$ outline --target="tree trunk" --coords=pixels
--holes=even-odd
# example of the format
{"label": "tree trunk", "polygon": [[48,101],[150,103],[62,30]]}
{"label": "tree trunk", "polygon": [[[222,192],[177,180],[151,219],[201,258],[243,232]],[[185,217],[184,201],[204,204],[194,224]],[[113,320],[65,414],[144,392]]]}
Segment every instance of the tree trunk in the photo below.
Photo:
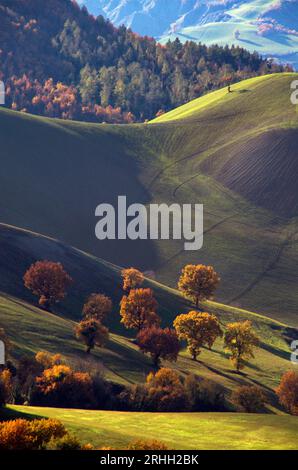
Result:
{"label": "tree trunk", "polygon": [[41,296],[38,303],[39,304],[39,308],[46,311],[51,312],[51,305],[50,301],[45,298],[44,296]]}

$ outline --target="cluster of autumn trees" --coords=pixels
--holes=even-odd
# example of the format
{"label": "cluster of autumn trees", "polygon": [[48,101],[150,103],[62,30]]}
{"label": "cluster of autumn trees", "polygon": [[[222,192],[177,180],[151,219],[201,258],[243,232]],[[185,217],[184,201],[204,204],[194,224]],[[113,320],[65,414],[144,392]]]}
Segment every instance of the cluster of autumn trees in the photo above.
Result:
{"label": "cluster of autumn trees", "polygon": [[183,45],[178,39],[163,46],[151,38],[138,36],[123,26],[118,29],[102,17],[95,18],[89,14],[85,8],[80,9],[76,3],[69,0],[49,0],[40,4],[33,0],[12,1],[2,0],[0,7],[0,77],[7,85],[7,105],[15,109],[47,116],[101,122],[121,122],[142,121],[169,110],[218,87],[256,75],[283,71],[288,69],[262,59],[258,54],[249,52],[239,47],[222,47],[215,45],[209,47],[189,41]]}
{"label": "cluster of autumn trees", "polygon": [[[180,348],[180,340],[186,341],[192,357],[196,361],[202,347],[212,348],[217,338],[223,337],[223,332],[218,319],[215,315],[197,310],[193,310],[185,314],[178,315],[173,322],[174,329],[161,327],[161,319],[158,314],[158,303],[151,288],[143,288],[144,277],[142,273],[134,268],[122,270],[123,290],[127,292],[122,298],[120,304],[120,312],[121,322],[127,329],[131,329],[137,332],[136,342],[142,352],[147,353],[152,357],[154,365],[158,366],[161,360],[176,361]],[[60,301],[65,297],[67,287],[73,281],[61,264],[48,261],[38,261],[31,266],[24,275],[24,285],[39,298],[39,305],[49,309],[53,303]],[[102,293],[93,293],[89,297],[83,307],[82,312],[83,319],[76,325],[75,330],[76,337],[85,344],[88,354],[95,346],[103,347],[107,341],[109,336],[108,328],[105,324],[107,318],[112,311],[112,300]],[[178,288],[186,298],[193,300],[198,308],[200,301],[211,298],[221,279],[212,267],[203,265],[186,265],[182,271],[178,284]],[[253,330],[250,321],[231,323],[227,325],[224,337],[225,348],[230,352],[231,358],[238,371],[243,368],[245,359],[253,357],[253,348],[258,345],[258,339]]]}
{"label": "cluster of autumn trees", "polygon": [[128,124],[134,122],[134,115],[130,112],[122,112],[120,107],[113,107],[110,105],[102,106],[96,103],[91,103],[83,104],[80,97],[78,89],[73,84],[67,85],[61,82],[54,83],[53,78],[45,79],[42,83],[36,79],[32,80],[25,74],[20,77],[12,76],[6,82],[6,103],[11,109],[23,112],[40,115],[47,117],[86,121],[93,122],[105,122],[115,124],[124,123]]}
{"label": "cluster of autumn trees", "polygon": [[[179,315],[174,319],[173,327],[161,328],[162,321],[158,314],[158,303],[151,288],[143,287],[145,279],[141,272],[133,268],[122,270],[122,286],[124,293],[120,303],[120,313],[121,323],[128,329],[135,331],[135,343],[141,351],[151,357],[156,370],[148,375],[145,384],[128,387],[115,386],[104,379],[99,371],[90,371],[75,370],[59,356],[40,351],[34,358],[21,358],[17,368],[10,364],[0,371],[0,405],[10,401],[40,405],[86,408],[117,409],[136,411],[185,411],[226,410],[226,404],[223,392],[220,388],[203,381],[191,375],[184,379],[174,370],[162,366],[161,361],[173,362],[177,360],[182,342],[186,343],[193,360],[197,360],[203,348],[212,349],[216,340],[223,337],[224,347],[237,371],[243,369],[246,360],[254,357],[254,349],[260,343],[250,321],[234,322],[223,325],[214,314],[199,310],[199,303],[213,296],[220,279],[213,267],[202,265],[186,265],[182,271],[177,287],[183,295],[195,303],[197,309]],[[60,262],[36,261],[24,274],[24,284],[38,299],[40,307],[49,310],[57,303],[65,298],[67,289],[73,281]],[[74,333],[77,339],[84,344],[88,355],[96,347],[102,348],[109,339],[108,321],[113,311],[112,300],[103,293],[92,293],[87,299],[82,309],[82,320],[76,324]],[[267,398],[258,387],[245,386],[237,388],[231,399],[238,409],[249,412],[258,411],[263,407]],[[298,375],[293,372],[287,372],[283,377],[277,392],[281,404],[291,413],[298,414]],[[5,337],[4,331],[0,330],[0,339]]]}
{"label": "cluster of autumn trees", "polygon": [[[180,347],[179,341],[185,341],[193,360],[196,360],[203,347],[212,348],[216,340],[224,335],[224,343],[226,350],[230,352],[231,359],[238,371],[243,368],[245,359],[253,357],[253,350],[259,341],[253,330],[251,322],[247,321],[227,324],[225,335],[217,317],[207,312],[193,310],[185,314],[178,315],[173,322],[174,329],[160,327],[161,319],[157,313],[158,304],[151,288],[136,288],[143,283],[142,274],[132,268],[121,273],[124,278],[124,288],[130,292],[122,297],[120,304],[121,321],[127,329],[137,330],[136,343],[142,351],[152,356],[154,364],[158,366],[161,359],[176,362]],[[178,288],[186,298],[193,300],[198,308],[200,302],[213,296],[215,290],[219,283],[220,279],[213,267],[202,265],[187,265],[182,271],[178,284]],[[127,279],[133,280],[129,283]]]}

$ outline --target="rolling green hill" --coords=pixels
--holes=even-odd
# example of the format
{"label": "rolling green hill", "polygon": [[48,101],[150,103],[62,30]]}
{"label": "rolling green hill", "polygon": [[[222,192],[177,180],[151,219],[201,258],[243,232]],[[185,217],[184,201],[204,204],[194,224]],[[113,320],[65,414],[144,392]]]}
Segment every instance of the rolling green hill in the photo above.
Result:
{"label": "rolling green hill", "polygon": [[[132,333],[125,330],[119,324],[120,317],[118,304],[121,294],[119,268],[49,238],[7,226],[0,226],[0,244],[3,248],[0,273],[1,292],[0,299],[0,326],[4,328],[12,344],[11,354],[16,359],[21,356],[32,355],[41,350],[62,354],[66,361],[76,366],[82,364],[89,369],[94,366],[102,368],[108,379],[122,383],[142,382],[152,368],[150,360],[142,355],[131,341]],[[226,323],[248,319],[252,321],[261,342],[254,359],[248,362],[243,373],[239,375],[235,373],[226,353],[223,349],[223,341],[218,341],[212,351],[204,349],[197,363],[191,360],[187,350],[182,351],[176,364],[172,365],[182,374],[193,373],[219,384],[229,393],[240,384],[258,384],[273,398],[269,410],[277,412],[276,403],[271,391],[278,385],[282,373],[293,367],[290,361],[290,342],[297,337],[297,331],[284,324],[255,313],[234,308],[213,302],[206,302],[204,307],[207,311],[216,313],[224,329]],[[46,258],[56,261],[61,261],[75,281],[64,302],[56,306],[53,313],[45,312],[34,305],[35,299],[23,289],[22,280],[24,269],[34,261],[41,258]],[[82,306],[86,296],[93,291],[105,292],[113,298],[114,309],[109,319],[109,326],[112,332],[107,348],[95,350],[91,357],[86,356],[82,345],[74,339],[74,322],[80,318]],[[165,325],[171,325],[177,314],[188,312],[192,306],[175,291],[153,281],[147,280],[145,284],[153,288],[159,305],[159,312]]]}
{"label": "rolling green hill", "polygon": [[7,409],[7,417],[17,415],[21,417],[46,417],[60,419],[69,431],[73,433],[84,443],[91,443],[97,447],[110,446],[118,449],[125,446],[133,440],[144,439],[149,440],[158,439],[165,443],[170,449],[184,450],[188,449],[201,450],[296,450],[297,446],[297,418],[286,416],[253,415],[233,413],[165,413],[132,413],[97,411],[72,410],[15,406]]}
{"label": "rolling green hill", "polygon": [[[298,244],[297,239],[298,194],[294,176],[297,169],[295,144],[298,133],[297,109],[290,101],[290,85],[298,74],[279,74],[251,79],[233,86],[230,94],[224,89],[205,96],[171,112],[148,124],[125,126],[95,125],[44,119],[5,110],[0,110],[1,167],[0,180],[0,221],[50,236],[118,265],[127,266],[133,265],[149,272],[150,276],[163,283],[174,287],[182,266],[189,262],[213,264],[223,279],[216,298],[223,303],[260,312],[294,326],[298,326],[297,311]],[[98,241],[94,234],[96,206],[102,202],[116,203],[117,195],[127,194],[128,202],[204,203],[205,219],[205,236],[203,249],[197,252],[184,252],[183,241]]]}

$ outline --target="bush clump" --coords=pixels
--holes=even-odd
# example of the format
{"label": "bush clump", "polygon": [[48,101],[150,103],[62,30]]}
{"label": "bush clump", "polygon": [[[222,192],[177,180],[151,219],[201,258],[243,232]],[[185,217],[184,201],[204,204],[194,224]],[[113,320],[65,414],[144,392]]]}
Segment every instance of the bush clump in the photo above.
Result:
{"label": "bush clump", "polygon": [[67,432],[63,424],[59,421],[55,419],[49,419],[33,420],[31,421],[23,419],[17,419],[0,423],[0,450],[37,450],[44,449],[51,439],[61,438],[67,434]]}
{"label": "bush clump", "polygon": [[265,394],[259,387],[255,386],[241,386],[234,391],[232,395],[232,403],[236,406],[237,410],[249,413],[257,413],[261,411],[264,407],[266,400]]}

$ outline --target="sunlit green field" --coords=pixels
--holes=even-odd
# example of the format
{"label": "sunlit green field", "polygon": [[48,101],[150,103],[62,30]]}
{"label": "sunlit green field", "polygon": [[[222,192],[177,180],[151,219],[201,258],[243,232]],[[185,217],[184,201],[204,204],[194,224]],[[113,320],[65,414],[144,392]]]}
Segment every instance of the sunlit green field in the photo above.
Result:
{"label": "sunlit green field", "polygon": [[68,430],[76,434],[83,443],[91,443],[97,447],[109,446],[119,449],[131,441],[138,439],[152,440],[157,439],[162,441],[171,449],[185,450],[189,449],[206,450],[213,449],[226,450],[297,449],[298,418],[290,416],[257,415],[222,413],[137,413],[73,410],[14,406],[9,408],[11,413],[20,412],[23,417],[32,416],[56,418],[62,421]]}

